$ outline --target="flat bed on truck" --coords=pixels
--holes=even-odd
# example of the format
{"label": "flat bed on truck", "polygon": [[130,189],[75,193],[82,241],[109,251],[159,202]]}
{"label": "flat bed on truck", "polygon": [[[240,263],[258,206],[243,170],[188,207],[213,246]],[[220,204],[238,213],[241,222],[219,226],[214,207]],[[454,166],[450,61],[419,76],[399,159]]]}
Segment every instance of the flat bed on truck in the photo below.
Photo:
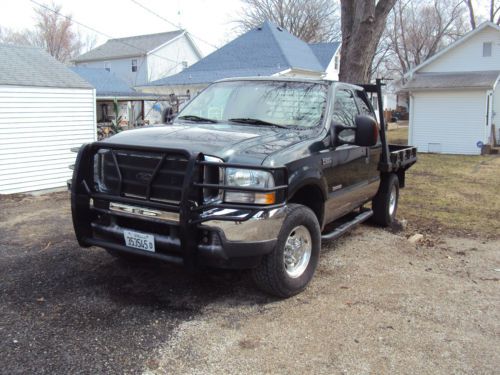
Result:
{"label": "flat bed on truck", "polygon": [[[86,145],[79,150],[71,183],[72,215],[76,237],[82,247],[99,246],[116,256],[132,261],[141,256],[147,256],[184,265],[192,270],[204,266],[243,269],[249,268],[258,287],[274,295],[285,297],[301,292],[312,278],[318,263],[322,240],[334,239],[368,218],[381,225],[390,225],[395,219],[400,187],[404,187],[405,171],[417,161],[416,149],[408,146],[389,145],[386,140],[384,124],[378,125],[367,93],[376,93],[381,99],[381,85],[354,85],[332,81],[259,77],[223,80],[212,84],[186,105],[171,125],[127,131],[105,140]],[[371,202],[371,208],[364,207]]]}

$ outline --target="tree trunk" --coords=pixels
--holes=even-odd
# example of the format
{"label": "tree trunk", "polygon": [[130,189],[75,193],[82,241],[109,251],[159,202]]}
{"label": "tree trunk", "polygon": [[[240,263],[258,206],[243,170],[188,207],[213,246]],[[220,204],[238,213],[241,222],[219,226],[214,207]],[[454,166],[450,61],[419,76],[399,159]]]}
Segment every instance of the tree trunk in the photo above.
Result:
{"label": "tree trunk", "polygon": [[474,29],[476,28],[475,16],[474,12],[474,8],[472,2],[472,0],[466,0],[465,3],[468,9],[469,13],[469,17],[471,28]]}
{"label": "tree trunk", "polygon": [[339,77],[341,81],[353,83],[364,83],[369,82],[371,65],[380,39],[385,27],[386,20],[389,13],[395,4],[396,0],[357,0],[341,0],[341,17],[342,41]]}

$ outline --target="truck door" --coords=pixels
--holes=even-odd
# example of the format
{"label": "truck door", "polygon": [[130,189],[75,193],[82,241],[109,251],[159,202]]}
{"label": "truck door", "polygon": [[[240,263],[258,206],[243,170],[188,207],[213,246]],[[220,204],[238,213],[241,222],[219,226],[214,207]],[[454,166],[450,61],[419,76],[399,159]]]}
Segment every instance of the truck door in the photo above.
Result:
{"label": "truck door", "polygon": [[[378,189],[378,183],[380,179],[380,173],[378,169],[378,163],[379,163],[382,151],[382,146],[380,136],[375,146],[367,148],[367,153],[368,157],[366,169],[365,167],[364,172],[364,178],[368,183],[372,184],[371,189],[372,195],[375,195]],[[355,90],[354,93],[359,112],[363,115],[367,115],[376,118],[373,108],[364,91],[360,90]]]}
{"label": "truck door", "polygon": [[[325,165],[324,172],[328,186],[329,192],[326,204],[325,216],[326,222],[332,221],[355,209],[368,199],[367,184],[370,156],[369,148],[344,144],[331,144],[329,154],[331,164]],[[345,126],[350,128],[341,131],[335,136],[339,139],[353,142],[355,135],[355,117],[360,114],[354,91],[349,88],[340,86],[335,92],[334,105],[331,121],[332,127],[331,132],[335,132],[334,125],[336,124]]]}

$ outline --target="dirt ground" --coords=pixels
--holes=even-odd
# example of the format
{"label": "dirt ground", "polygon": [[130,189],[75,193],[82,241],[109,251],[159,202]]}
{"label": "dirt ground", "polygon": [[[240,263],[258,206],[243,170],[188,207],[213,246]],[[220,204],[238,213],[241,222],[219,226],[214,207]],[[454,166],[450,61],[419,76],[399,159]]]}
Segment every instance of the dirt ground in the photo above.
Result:
{"label": "dirt ground", "polygon": [[78,373],[207,374],[267,373],[282,374],[497,374],[500,366],[500,240],[439,236],[429,237],[419,245],[411,244],[405,237],[412,233],[394,233],[364,224],[340,240],[323,246],[319,269],[310,287],[303,294],[287,300],[274,299],[254,290],[247,273],[215,271],[189,274],[179,267],[147,261],[132,265],[116,260],[100,249],[80,249],[73,236],[67,192],[35,197],[13,197],[0,200],[0,374],[43,373],[57,374]]}

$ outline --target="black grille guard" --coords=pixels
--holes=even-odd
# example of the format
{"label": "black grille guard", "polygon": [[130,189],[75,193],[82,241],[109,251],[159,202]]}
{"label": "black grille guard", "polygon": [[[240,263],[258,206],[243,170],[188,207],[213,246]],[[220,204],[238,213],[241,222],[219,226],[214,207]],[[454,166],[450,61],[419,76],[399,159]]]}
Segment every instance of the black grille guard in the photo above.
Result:
{"label": "black grille guard", "polygon": [[[210,220],[245,221],[249,219],[259,211],[279,208],[285,205],[288,186],[286,182],[288,178],[286,169],[233,163],[222,163],[214,161],[205,161],[203,153],[193,153],[182,149],[160,148],[122,145],[103,142],[96,142],[80,147],[76,160],[71,185],[71,202],[73,223],[76,235],[80,245],[86,246],[86,239],[92,236],[91,222],[96,218],[96,213],[90,205],[90,199],[101,200],[140,206],[179,213],[180,236],[183,247],[194,248],[188,244],[196,238],[197,224]],[[162,155],[160,163],[153,173],[147,185],[147,193],[145,199],[125,196],[122,193],[122,176],[114,151],[128,151],[157,153]],[[186,158],[187,164],[182,185],[181,198],[178,204],[157,201],[150,199],[151,188],[159,168],[167,154],[178,154]],[[202,182],[204,166],[211,166],[221,168],[241,168],[267,171],[272,174],[277,185],[271,188],[234,187],[223,184],[210,184]],[[101,149],[111,150],[120,181],[118,194],[110,194],[97,191],[94,184],[94,156]],[[226,203],[222,202],[204,203],[202,192],[203,188],[237,191],[258,192],[267,193],[274,191],[277,203],[265,205]],[[248,212],[244,215],[237,216],[223,215],[213,215],[209,212],[214,209],[232,209]]]}

